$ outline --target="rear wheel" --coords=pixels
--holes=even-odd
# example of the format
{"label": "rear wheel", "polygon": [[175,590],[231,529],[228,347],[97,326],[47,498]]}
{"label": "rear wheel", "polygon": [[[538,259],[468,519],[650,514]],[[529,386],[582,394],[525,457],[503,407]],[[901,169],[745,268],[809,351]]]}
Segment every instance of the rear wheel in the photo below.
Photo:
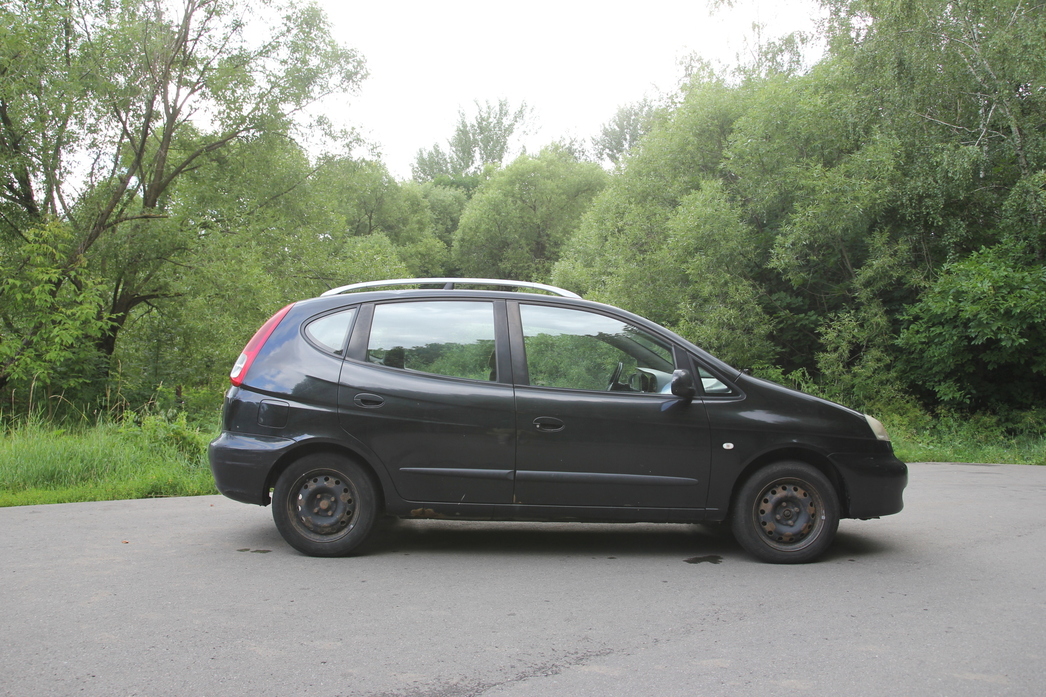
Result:
{"label": "rear wheel", "polygon": [[277,528],[286,541],[297,550],[312,556],[343,556],[349,554],[367,538],[373,528],[378,510],[376,488],[370,475],[363,467],[348,459],[334,454],[319,453],[306,456],[291,464],[279,477],[273,491],[273,517]]}
{"label": "rear wheel", "polygon": [[747,480],[738,491],[731,514],[731,527],[737,541],[747,550],[761,560],[774,563],[803,563],[812,561],[822,554],[832,543],[838,527],[840,506],[836,491],[824,474],[812,466],[802,462],[784,461],[760,469]]}

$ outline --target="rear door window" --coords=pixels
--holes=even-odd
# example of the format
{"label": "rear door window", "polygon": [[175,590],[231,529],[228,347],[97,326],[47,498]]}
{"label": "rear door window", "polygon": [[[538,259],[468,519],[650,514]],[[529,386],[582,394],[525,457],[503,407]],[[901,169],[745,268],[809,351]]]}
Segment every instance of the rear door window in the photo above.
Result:
{"label": "rear door window", "polygon": [[366,361],[402,370],[477,380],[497,380],[495,356],[495,329],[493,303],[481,301],[422,301],[375,305],[366,355]]}

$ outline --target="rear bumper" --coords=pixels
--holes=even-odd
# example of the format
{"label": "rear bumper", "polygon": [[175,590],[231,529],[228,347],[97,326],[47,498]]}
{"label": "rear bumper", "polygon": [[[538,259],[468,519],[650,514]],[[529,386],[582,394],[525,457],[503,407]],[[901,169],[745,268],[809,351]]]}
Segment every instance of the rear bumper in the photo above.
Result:
{"label": "rear bumper", "polygon": [[872,518],[897,513],[903,509],[903,491],[908,481],[908,467],[891,453],[844,453],[834,454],[829,457],[837,467],[842,478],[847,502],[845,517],[854,518]]}
{"label": "rear bumper", "polygon": [[295,441],[284,438],[224,432],[210,444],[208,450],[209,463],[219,492],[236,501],[264,506],[270,504],[269,487],[269,475],[273,467],[283,454],[294,445]]}

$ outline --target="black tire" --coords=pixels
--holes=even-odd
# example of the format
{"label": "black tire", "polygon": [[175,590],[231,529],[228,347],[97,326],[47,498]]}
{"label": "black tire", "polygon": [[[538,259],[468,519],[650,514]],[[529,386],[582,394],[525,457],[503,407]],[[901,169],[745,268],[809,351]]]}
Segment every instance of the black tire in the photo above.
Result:
{"label": "black tire", "polygon": [[290,465],[278,478],[273,491],[273,517],[277,528],[283,537],[291,546],[307,555],[329,557],[348,555],[368,538],[378,514],[377,489],[369,472],[355,462],[335,454],[318,453],[303,457]]}
{"label": "black tire", "polygon": [[736,539],[747,551],[763,561],[774,563],[806,563],[814,560],[827,550],[834,539],[839,524],[840,506],[836,490],[822,472],[809,464],[793,461],[782,461],[760,469],[747,479],[737,493],[730,516],[731,528]]}

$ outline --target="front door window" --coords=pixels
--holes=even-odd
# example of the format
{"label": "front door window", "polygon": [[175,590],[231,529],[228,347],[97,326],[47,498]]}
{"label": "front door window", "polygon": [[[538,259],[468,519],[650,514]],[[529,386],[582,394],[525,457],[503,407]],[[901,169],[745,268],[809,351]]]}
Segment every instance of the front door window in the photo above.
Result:
{"label": "front door window", "polygon": [[671,348],[644,330],[608,316],[573,309],[523,304],[520,308],[530,385],[572,389],[645,393],[666,392],[672,376],[673,364]]}

